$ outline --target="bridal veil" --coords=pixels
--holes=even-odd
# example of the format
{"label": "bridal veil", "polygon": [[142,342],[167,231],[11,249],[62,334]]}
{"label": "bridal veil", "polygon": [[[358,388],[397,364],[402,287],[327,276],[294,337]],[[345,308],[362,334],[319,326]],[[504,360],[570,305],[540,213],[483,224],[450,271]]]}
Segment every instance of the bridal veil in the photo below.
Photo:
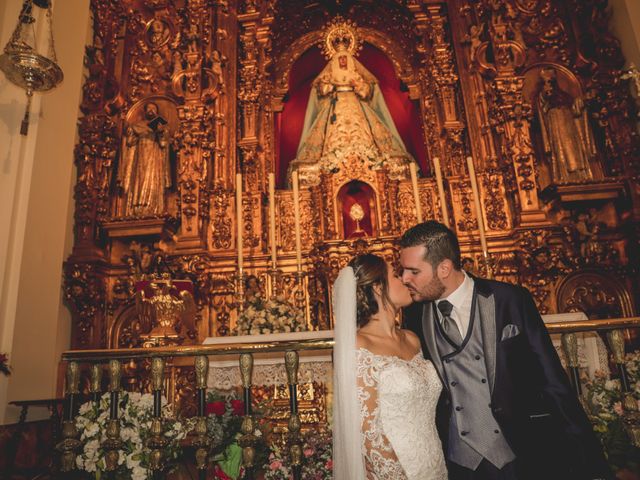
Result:
{"label": "bridal veil", "polygon": [[365,480],[365,473],[361,445],[361,419],[360,405],[357,397],[356,358],[357,307],[356,302],[356,279],[352,267],[345,267],[340,272],[333,286],[334,335],[333,368],[334,395],[333,408],[333,475],[335,480]]}

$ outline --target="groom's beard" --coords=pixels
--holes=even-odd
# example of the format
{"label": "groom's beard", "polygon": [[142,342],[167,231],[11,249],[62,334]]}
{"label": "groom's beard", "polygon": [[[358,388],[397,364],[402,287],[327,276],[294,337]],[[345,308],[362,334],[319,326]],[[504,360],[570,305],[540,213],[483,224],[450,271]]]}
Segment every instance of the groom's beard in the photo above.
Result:
{"label": "groom's beard", "polygon": [[417,302],[434,301],[440,299],[444,293],[446,289],[444,285],[440,279],[435,276],[424,288],[419,291],[409,286],[411,296],[413,300]]}

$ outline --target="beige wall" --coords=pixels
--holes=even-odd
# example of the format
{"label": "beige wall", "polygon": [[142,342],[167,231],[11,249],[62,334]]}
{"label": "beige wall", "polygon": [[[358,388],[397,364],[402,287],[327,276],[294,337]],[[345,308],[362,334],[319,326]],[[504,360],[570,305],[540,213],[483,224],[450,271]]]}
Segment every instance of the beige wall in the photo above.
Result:
{"label": "beige wall", "polygon": [[633,63],[640,69],[640,1],[636,0],[609,0],[612,15],[610,23],[612,31],[621,42],[622,51],[627,61],[627,65]]}
{"label": "beige wall", "polygon": [[[25,103],[24,91],[12,85],[0,73],[0,266],[0,351],[9,353],[13,374],[8,379],[0,375],[0,424],[16,421],[17,409],[6,405],[10,400],[48,398],[55,395],[57,367],[61,352],[68,348],[70,335],[70,315],[62,303],[61,293],[62,263],[69,253],[72,241],[72,190],[75,174],[73,155],[83,72],[83,52],[89,26],[89,0],[56,0],[54,4],[54,30],[58,61],[64,72],[65,78],[61,85],[51,92],[34,96],[29,136],[20,136],[19,131]],[[0,8],[0,46],[4,47],[13,30],[22,0],[6,0]],[[34,412],[33,419],[47,412]]]}

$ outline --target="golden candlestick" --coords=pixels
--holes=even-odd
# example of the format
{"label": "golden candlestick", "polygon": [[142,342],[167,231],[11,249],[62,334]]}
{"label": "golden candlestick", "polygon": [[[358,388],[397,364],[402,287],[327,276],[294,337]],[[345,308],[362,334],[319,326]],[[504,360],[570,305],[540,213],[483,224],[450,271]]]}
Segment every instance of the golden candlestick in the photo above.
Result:
{"label": "golden candlestick", "polygon": [[467,159],[467,163],[470,179],[473,197],[478,224],[481,246],[487,270],[487,278],[493,278],[493,274],[489,259],[488,246],[487,246],[485,226],[482,211],[480,197],[475,170],[472,157],[468,156]]}
{"label": "golden candlestick", "polygon": [[433,158],[434,169],[436,177],[436,181],[441,211],[443,222],[447,227],[451,228],[450,223],[446,201],[445,191],[444,189],[442,172],[440,162],[438,156]]}
{"label": "golden candlestick", "polygon": [[293,194],[293,205],[294,209],[295,231],[296,255],[296,259],[297,271],[300,272],[302,268],[301,263],[301,242],[300,219],[300,210],[299,187],[298,175],[297,171],[292,172]]}
{"label": "golden candlestick", "polygon": [[242,275],[243,269],[243,230],[244,226],[243,221],[242,187],[242,173],[236,173],[236,199],[237,243],[237,255],[238,271],[240,275]]}
{"label": "golden candlestick", "polygon": [[269,173],[268,182],[269,180],[269,241],[271,253],[271,265],[273,270],[277,270],[277,256],[276,233],[275,206],[275,176],[273,173]]}
{"label": "golden candlestick", "polygon": [[423,223],[423,218],[421,205],[417,177],[417,167],[416,163],[412,161],[409,165],[410,169],[410,173],[413,193],[416,213],[417,223]]}

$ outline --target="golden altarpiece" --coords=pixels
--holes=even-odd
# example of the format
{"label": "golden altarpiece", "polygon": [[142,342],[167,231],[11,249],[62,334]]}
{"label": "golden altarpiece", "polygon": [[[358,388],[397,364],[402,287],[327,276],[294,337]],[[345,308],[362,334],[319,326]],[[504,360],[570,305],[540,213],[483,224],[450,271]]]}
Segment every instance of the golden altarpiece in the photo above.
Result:
{"label": "golden altarpiece", "polygon": [[[72,349],[141,347],[150,338],[149,299],[172,288],[193,300],[175,341],[200,344],[205,338],[232,335],[250,275],[255,289],[284,296],[304,312],[310,329],[331,329],[331,285],[338,271],[358,251],[372,251],[394,261],[394,239],[421,217],[448,221],[461,240],[465,269],[529,287],[543,313],[584,310],[592,319],[635,315],[638,290],[639,146],[634,117],[637,111],[626,81],[620,79],[623,60],[617,40],[609,32],[606,0],[353,0],[320,2],[307,0],[92,0],[93,41],[86,49],[86,72],[75,158],[78,174],[75,190],[75,244],[65,267],[65,295],[73,314]],[[379,161],[365,154],[335,155],[333,163],[301,162],[301,147],[310,107],[309,98],[341,50],[350,53],[345,64],[358,78],[332,87],[351,94],[364,111],[381,111],[358,96],[360,80],[375,89],[386,108],[386,133],[368,132],[374,140],[403,137],[407,155],[392,152]],[[277,262],[273,269],[269,228],[269,176],[276,177],[275,203]],[[175,396],[189,398],[192,367],[174,364]],[[242,218],[243,268],[238,276],[237,219]],[[299,208],[302,259],[298,268],[294,213]],[[477,179],[482,219],[478,224],[470,173]],[[299,202],[295,205],[291,187],[294,171],[300,180]],[[240,172],[242,215],[236,209],[236,176]],[[150,283],[154,276],[172,278],[173,286]],[[411,182],[410,163],[418,165],[418,180]],[[486,231],[486,256],[479,238],[483,224]],[[440,195],[435,174],[442,173],[444,195]],[[329,112],[324,133],[335,124]]]}

